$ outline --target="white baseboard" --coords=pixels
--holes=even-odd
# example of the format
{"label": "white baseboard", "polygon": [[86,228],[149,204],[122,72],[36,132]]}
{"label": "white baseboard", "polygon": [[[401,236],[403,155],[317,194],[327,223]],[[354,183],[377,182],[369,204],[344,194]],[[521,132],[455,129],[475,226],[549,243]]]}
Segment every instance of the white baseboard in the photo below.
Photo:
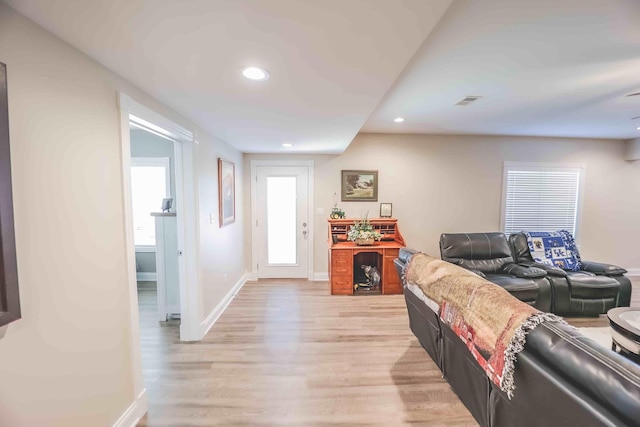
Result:
{"label": "white baseboard", "polygon": [[256,281],[259,279],[257,270],[254,271],[246,273],[248,282],[249,281]]}
{"label": "white baseboard", "polygon": [[116,422],[112,427],[135,427],[142,418],[147,413],[148,409],[148,405],[146,393],[146,389],[143,389],[139,395]]}
{"label": "white baseboard", "polygon": [[179,314],[177,315],[181,314],[180,306],[178,305],[174,305],[176,306],[167,306],[167,307],[166,311],[168,315]]}
{"label": "white baseboard", "polygon": [[329,279],[328,272],[315,272],[313,276],[313,281],[328,281]]}
{"label": "white baseboard", "polygon": [[222,314],[231,302],[251,275],[250,273],[245,273],[211,312],[203,322],[201,322],[201,339],[205,336]]}
{"label": "white baseboard", "polygon": [[139,281],[157,281],[157,273],[155,272],[137,272],[136,275],[136,280]]}
{"label": "white baseboard", "polygon": [[636,277],[640,276],[640,268],[626,268],[627,272],[626,276],[635,277]]}

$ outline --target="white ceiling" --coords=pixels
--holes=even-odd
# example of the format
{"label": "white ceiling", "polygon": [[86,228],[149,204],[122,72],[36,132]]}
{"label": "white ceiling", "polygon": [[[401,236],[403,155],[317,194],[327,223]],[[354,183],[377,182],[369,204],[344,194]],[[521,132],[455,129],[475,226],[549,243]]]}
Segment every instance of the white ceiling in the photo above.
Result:
{"label": "white ceiling", "polygon": [[[454,0],[330,0],[80,0],[3,0],[11,6],[223,140],[245,152],[295,152],[338,153],[344,150],[358,132],[488,134],[612,138],[626,139],[640,136],[640,118],[640,96],[626,98],[626,94],[640,91],[640,0]],[[268,68],[272,78],[265,82],[251,82],[240,76],[241,67],[251,64]],[[481,99],[465,107],[453,105],[467,95],[482,95]],[[405,123],[393,123],[395,116],[404,116]],[[293,143],[294,148],[282,148],[284,142]]]}
{"label": "white ceiling", "polygon": [[[630,120],[640,114],[640,96],[628,97],[624,95],[640,91],[640,0],[542,0],[530,1],[516,0],[464,1],[456,0],[382,102],[365,124],[363,131],[375,132],[435,133],[555,136],[628,139],[640,136],[640,119]],[[481,99],[465,107],[453,105],[468,95],[482,95]],[[391,120],[397,116],[404,116],[406,121],[398,125]]]}
{"label": "white ceiling", "polygon": [[[234,0],[4,0],[13,8],[87,54],[207,130],[244,152],[276,152],[289,151],[339,153],[346,148],[447,8],[452,0],[270,0],[266,1]],[[271,77],[267,82],[247,81],[239,72],[246,65],[259,65],[269,70]],[[294,148],[284,150],[281,143],[294,143]]]}

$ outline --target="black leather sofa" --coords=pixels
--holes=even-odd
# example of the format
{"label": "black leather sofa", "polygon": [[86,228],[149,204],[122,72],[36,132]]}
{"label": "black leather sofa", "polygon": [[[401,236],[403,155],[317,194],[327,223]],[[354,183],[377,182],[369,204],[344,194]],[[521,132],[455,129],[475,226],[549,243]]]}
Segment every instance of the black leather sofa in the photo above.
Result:
{"label": "black leather sofa", "polygon": [[489,233],[446,233],[441,235],[440,240],[441,259],[467,269],[502,287],[520,300],[529,304],[542,311],[549,312],[552,308],[552,291],[545,270],[530,266],[524,266],[514,263],[508,241],[503,233],[493,232]]}
{"label": "black leather sofa", "polygon": [[544,264],[535,262],[531,255],[526,236],[522,233],[515,233],[510,235],[509,242],[514,261],[520,265],[538,268],[546,271],[548,280],[552,284],[553,298],[551,311],[558,314],[570,315],[593,315],[604,314],[611,308],[630,305],[632,285],[629,278],[623,275],[628,271],[620,267],[612,265],[586,261],[582,261],[584,268],[579,271],[566,271],[562,269]]}
{"label": "black leather sofa", "polygon": [[[573,328],[560,324],[544,323],[529,334],[523,351],[518,354],[515,370],[516,392],[511,400],[488,379],[464,344],[447,325],[441,322],[438,314],[428,307],[419,295],[408,289],[403,279],[404,293],[409,315],[411,330],[442,372],[454,391],[482,427],[531,427],[572,426],[589,427],[638,426],[640,421],[640,368],[625,358],[583,336]],[[405,264],[415,251],[403,249],[394,263],[400,275]]]}

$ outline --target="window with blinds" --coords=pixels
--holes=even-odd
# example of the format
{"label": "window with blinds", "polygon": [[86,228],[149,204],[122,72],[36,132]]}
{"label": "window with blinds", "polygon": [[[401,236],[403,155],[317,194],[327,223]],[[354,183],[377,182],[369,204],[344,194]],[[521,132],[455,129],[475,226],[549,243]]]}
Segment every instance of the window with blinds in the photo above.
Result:
{"label": "window with blinds", "polygon": [[577,232],[577,223],[583,171],[583,167],[551,167],[513,164],[508,162],[505,166],[505,181],[503,212],[503,229],[506,235],[516,232],[523,231],[545,231],[568,230],[575,236]]}

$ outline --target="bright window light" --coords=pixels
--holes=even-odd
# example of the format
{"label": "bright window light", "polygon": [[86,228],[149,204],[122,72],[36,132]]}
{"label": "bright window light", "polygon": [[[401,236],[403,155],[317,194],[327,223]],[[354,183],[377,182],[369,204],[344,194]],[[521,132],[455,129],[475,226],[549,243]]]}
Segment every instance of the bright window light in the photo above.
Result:
{"label": "bright window light", "polygon": [[268,264],[295,264],[297,261],[297,236],[296,229],[297,225],[296,202],[296,177],[267,177],[267,218]]}
{"label": "bright window light", "polygon": [[169,176],[169,158],[132,158],[131,176],[132,198],[134,230],[134,241],[136,246],[155,246],[155,222],[150,212],[161,212],[162,199],[170,197]]}

